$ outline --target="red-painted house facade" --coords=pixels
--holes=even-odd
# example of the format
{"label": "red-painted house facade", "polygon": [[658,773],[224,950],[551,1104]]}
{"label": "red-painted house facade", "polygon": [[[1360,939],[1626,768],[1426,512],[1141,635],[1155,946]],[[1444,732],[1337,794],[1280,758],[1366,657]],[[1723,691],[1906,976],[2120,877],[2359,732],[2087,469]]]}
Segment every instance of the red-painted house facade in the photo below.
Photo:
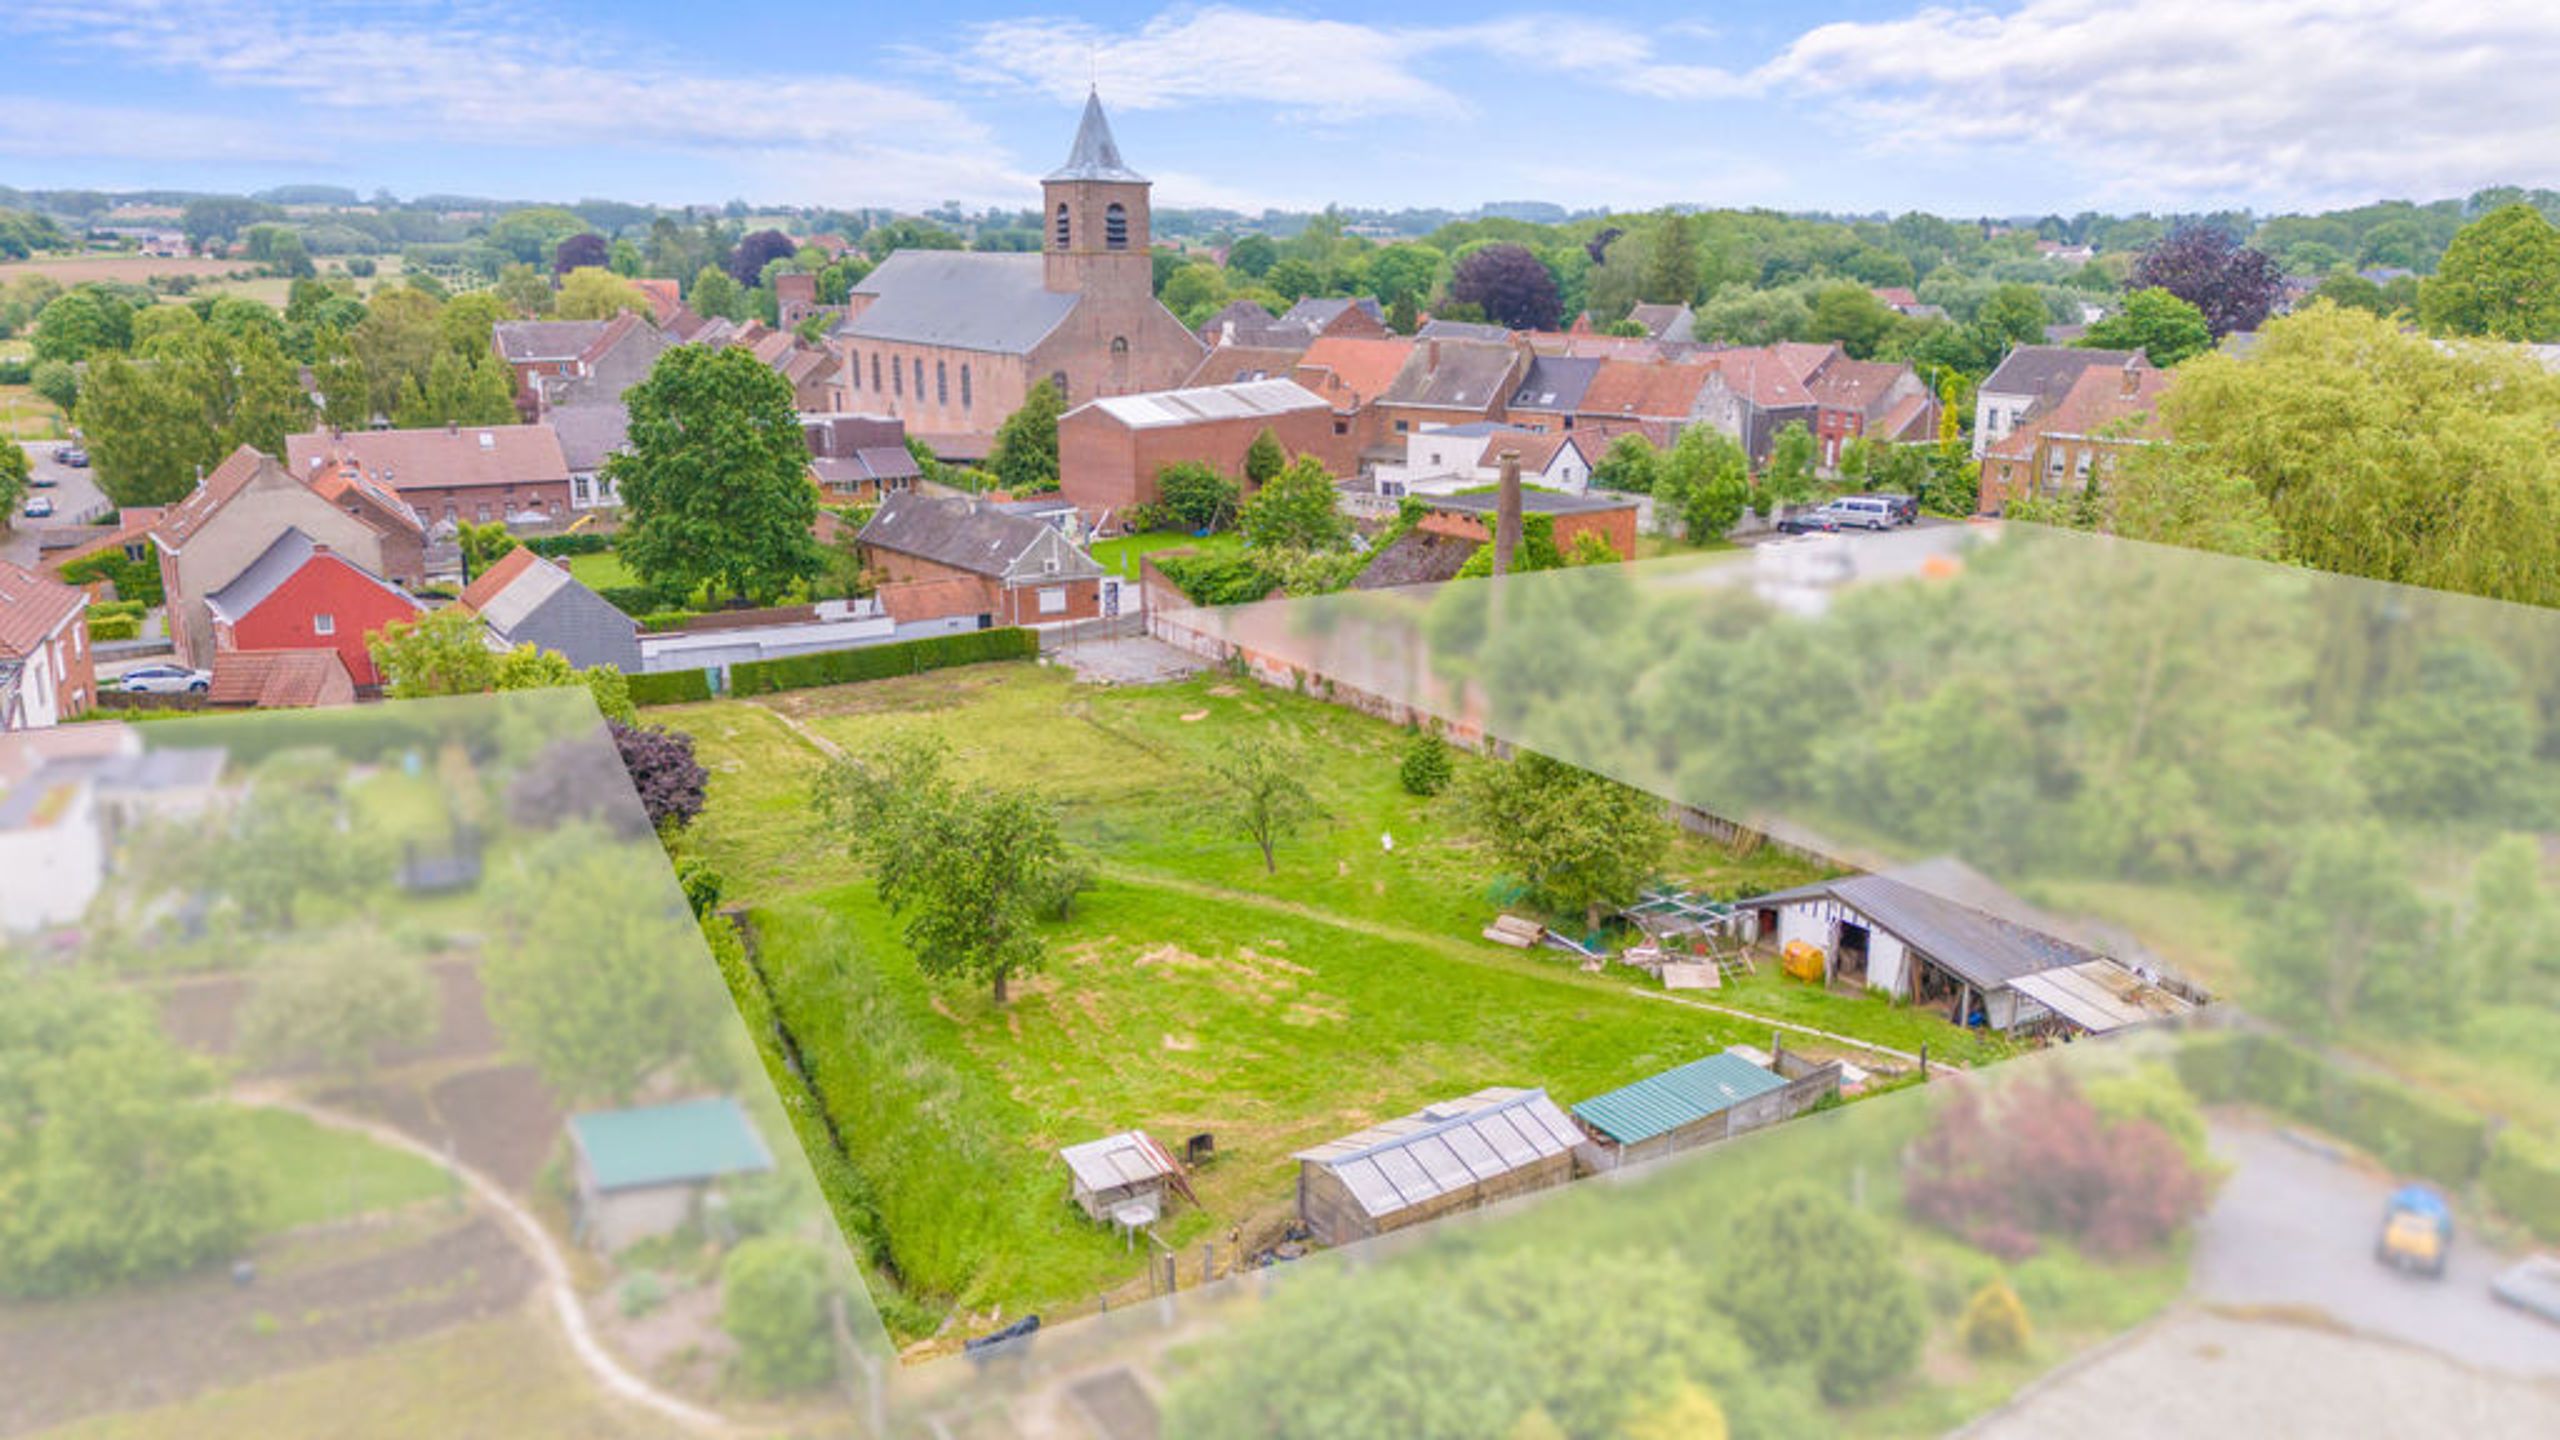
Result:
{"label": "red-painted house facade", "polygon": [[334,650],[359,688],[378,686],[382,680],[369,652],[368,639],[390,624],[417,619],[424,609],[414,597],[290,529],[236,580],[208,597],[217,651]]}

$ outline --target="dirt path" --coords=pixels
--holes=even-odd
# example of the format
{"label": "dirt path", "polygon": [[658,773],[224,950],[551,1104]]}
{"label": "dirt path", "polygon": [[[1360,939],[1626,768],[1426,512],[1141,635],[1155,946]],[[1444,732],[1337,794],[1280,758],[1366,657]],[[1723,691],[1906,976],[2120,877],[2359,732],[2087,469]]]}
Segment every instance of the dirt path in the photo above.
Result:
{"label": "dirt path", "polygon": [[774,717],[798,738],[827,759],[842,759],[846,753],[841,746],[811,729],[797,718],[774,706],[764,705],[758,707]]}
{"label": "dirt path", "polygon": [[667,1393],[623,1366],[599,1341],[579,1300],[567,1262],[545,1227],[505,1189],[476,1169],[447,1158],[398,1129],[310,1104],[282,1094],[249,1090],[234,1095],[240,1102],[293,1112],[322,1125],[354,1133],[449,1168],[514,1232],[516,1240],[540,1267],[553,1312],[577,1359],[605,1390],[706,1434],[728,1434],[731,1426],[724,1417]]}
{"label": "dirt path", "polygon": [[[1213,901],[1244,906],[1433,951],[1471,964],[1484,964],[1486,958],[1467,945],[1448,936],[1340,914],[1280,898],[1236,890],[1106,861],[1097,867],[1105,876]],[[1629,989],[1629,995],[1695,1008],[1917,1065],[1921,1057],[1858,1038],[1744,1010],[1657,992]],[[1940,1059],[1929,1063],[1945,1068],[1957,1068]],[[1562,977],[1545,977],[1563,984]]]}

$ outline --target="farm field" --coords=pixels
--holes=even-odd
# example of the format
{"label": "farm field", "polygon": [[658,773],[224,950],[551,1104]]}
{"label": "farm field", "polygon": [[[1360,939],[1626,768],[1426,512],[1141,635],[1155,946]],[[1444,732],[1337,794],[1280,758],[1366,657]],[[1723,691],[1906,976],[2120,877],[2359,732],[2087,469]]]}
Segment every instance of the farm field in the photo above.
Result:
{"label": "farm field", "polygon": [[[1212,674],[1143,690],[1084,687],[1056,668],[1016,664],[651,712],[650,719],[694,733],[711,776],[711,805],[682,844],[725,878],[724,902],[751,908],[768,985],[865,1184],[861,1219],[907,1284],[909,1305],[884,1304],[893,1330],[930,1331],[948,1305],[970,1317],[1071,1312],[1137,1281],[1140,1259],[1067,1206],[1055,1147],[1138,1125],[1174,1145],[1201,1131],[1217,1136],[1218,1157],[1196,1177],[1202,1207],[1179,1206],[1160,1230],[1169,1243],[1269,1244],[1291,1216],[1293,1150],[1488,1084],[1542,1085],[1565,1104],[1737,1043],[1768,1044],[1766,1024],[1645,995],[1621,975],[1584,975],[1554,951],[1513,951],[1481,940],[1502,884],[1448,796],[1413,798],[1397,782],[1403,731],[1313,700]],[[961,774],[1036,786],[1058,802],[1063,830],[1093,858],[1099,881],[1049,937],[1049,965],[998,1008],[979,987],[928,983],[905,954],[897,923],[808,806],[826,743],[854,752],[917,730],[941,737]],[[1206,763],[1223,740],[1272,728],[1297,734],[1322,814],[1280,849],[1277,875],[1206,806]],[[1769,980],[1730,1000],[1786,1020],[1970,1061],[1998,1053],[1927,1015]],[[1721,895],[1755,893],[1810,878],[1810,866],[1771,850],[1746,856],[1683,840],[1670,866],[1681,880]]]}
{"label": "farm field", "polygon": [[44,275],[67,287],[94,282],[144,284],[154,277],[191,276],[201,279],[217,279],[235,274],[254,274],[259,267],[253,262],[235,259],[169,258],[127,254],[101,254],[52,257],[0,263],[0,285],[35,275]]}

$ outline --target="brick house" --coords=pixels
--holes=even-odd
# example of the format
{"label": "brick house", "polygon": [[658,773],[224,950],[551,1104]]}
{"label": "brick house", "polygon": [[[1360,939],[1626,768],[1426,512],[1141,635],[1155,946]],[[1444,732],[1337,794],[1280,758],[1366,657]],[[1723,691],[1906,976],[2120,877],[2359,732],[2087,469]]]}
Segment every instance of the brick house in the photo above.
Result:
{"label": "brick house", "polygon": [[1977,388],[1973,454],[1979,459],[2035,412],[2061,402],[2088,369],[2120,369],[2131,363],[2149,364],[2138,352],[2043,345],[2015,347]]}
{"label": "brick house", "polygon": [[1712,361],[1668,361],[1656,359],[1608,358],[1602,360],[1584,387],[1574,416],[1579,428],[1637,425],[1647,422],[1682,424],[1693,418],[1701,392],[1715,372]]}
{"label": "brick house", "polygon": [[1336,435],[1330,405],[1289,379],[1274,380],[1101,398],[1077,407],[1062,417],[1059,428],[1061,492],[1090,521],[1135,504],[1153,503],[1159,498],[1155,478],[1164,465],[1196,461],[1240,480],[1248,447],[1267,428],[1290,456],[1315,455],[1333,475],[1344,474],[1357,463],[1348,437]]}
{"label": "brick house", "polygon": [[268,551],[285,531],[292,528],[359,568],[399,584],[423,583],[423,559],[414,515],[405,524],[377,518],[398,503],[388,490],[366,479],[354,492],[341,490],[337,500],[266,455],[243,445],[200,482],[194,492],[166,510],[152,530],[167,601],[168,626],[179,660],[197,667],[208,665],[217,648],[205,597],[229,584]]}
{"label": "brick house", "polygon": [[89,599],[86,592],[7,561],[0,561],[0,732],[45,728],[85,713],[96,700],[97,686],[85,622]]}
{"label": "brick house", "polygon": [[830,500],[875,504],[886,494],[912,489],[922,482],[922,470],[905,442],[905,424],[892,416],[853,414],[804,414],[800,417],[812,476]]}
{"label": "brick house", "polygon": [[[1573,495],[1523,488],[1523,516],[1546,515],[1553,517],[1553,540],[1559,552],[1569,553],[1577,538],[1588,531],[1601,534],[1624,561],[1635,558],[1639,505],[1635,500],[1587,495]],[[1497,520],[1498,496],[1489,492],[1430,498],[1426,503],[1431,507],[1416,528],[1434,535],[1489,544]]]}
{"label": "brick house", "polygon": [[882,605],[899,621],[973,616],[980,627],[1053,624],[1098,617],[1104,613],[1104,571],[1083,551],[1043,521],[1011,513],[976,498],[904,492],[887,497],[856,539],[866,564],[885,578],[877,593]]}
{"label": "brick house", "polygon": [[1518,454],[1523,483],[1558,493],[1579,494],[1588,489],[1592,462],[1574,435],[1483,421],[1454,426],[1428,428],[1407,436],[1407,456],[1401,463],[1375,465],[1371,475],[1379,495],[1389,497],[1448,495],[1499,483],[1501,455],[1506,451]]}
{"label": "brick house", "polygon": [[399,498],[431,529],[449,529],[461,522],[505,522],[511,529],[540,530],[569,521],[574,509],[570,468],[555,431],[546,424],[527,425],[348,432],[314,432],[288,437],[286,454],[295,474],[318,474],[324,468],[354,467],[378,488]]}
{"label": "brick house", "polygon": [[1709,425],[1739,443],[1756,469],[1768,463],[1777,431],[1794,422],[1812,430],[1819,424],[1820,406],[1809,383],[1816,366],[1806,365],[1797,351],[1822,347],[1771,346],[1719,352],[1709,358],[1710,371],[1697,396],[1691,419]]}
{"label": "brick house", "polygon": [[1979,506],[1981,513],[1998,514],[2008,502],[2022,498],[2053,498],[2080,493],[2094,479],[2114,469],[2128,449],[2157,442],[2164,436],[2156,414],[2159,400],[2169,387],[2173,372],[2161,370],[2135,356],[2118,366],[2086,368],[2058,402],[2036,412],[1985,451],[1981,466]]}
{"label": "brick house", "polygon": [[217,651],[327,650],[335,653],[357,686],[370,687],[381,683],[368,646],[369,639],[391,623],[413,621],[424,611],[418,600],[315,542],[300,530],[288,528],[252,563],[222,587],[204,596]]}
{"label": "brick house", "polygon": [[1496,341],[1432,339],[1426,336],[1415,345],[1392,382],[1377,397],[1373,407],[1383,430],[1375,443],[1390,442],[1401,451],[1404,436],[1429,426],[1501,419],[1504,406],[1527,371],[1531,356],[1526,347],[1508,340]]}
{"label": "brick house", "polygon": [[1091,398],[1163,389],[1178,384],[1198,363],[1206,347],[1154,296],[1148,180],[1124,165],[1096,95],[1088,100],[1069,158],[1043,180],[1044,250],[1038,254],[932,251],[896,251],[851,289],[845,318],[829,335],[841,366],[833,408],[893,414],[946,458],[980,459],[989,453],[996,430],[1041,378],[1054,382],[1070,406]]}
{"label": "brick house", "polygon": [[1589,388],[1605,361],[1599,357],[1538,354],[1534,356],[1505,408],[1507,421],[1513,425],[1541,431],[1570,431],[1576,428],[1577,417]]}
{"label": "brick house", "polygon": [[492,327],[492,349],[513,374],[519,414],[529,420],[537,414],[544,383],[576,379],[584,356],[605,336],[610,321],[536,321],[503,321]]}
{"label": "brick house", "polygon": [[1334,434],[1352,444],[1355,454],[1365,453],[1385,440],[1385,424],[1377,400],[1392,386],[1420,345],[1411,338],[1326,337],[1311,344],[1288,373],[1296,384],[1325,400],[1335,416]]}
{"label": "brick house", "polygon": [[1849,440],[1865,437],[1884,443],[1913,443],[1934,439],[1939,408],[1924,382],[1910,365],[1850,359],[1843,351],[1827,360],[1812,378],[1808,388],[1816,403],[1817,464],[1824,470],[1835,469]]}

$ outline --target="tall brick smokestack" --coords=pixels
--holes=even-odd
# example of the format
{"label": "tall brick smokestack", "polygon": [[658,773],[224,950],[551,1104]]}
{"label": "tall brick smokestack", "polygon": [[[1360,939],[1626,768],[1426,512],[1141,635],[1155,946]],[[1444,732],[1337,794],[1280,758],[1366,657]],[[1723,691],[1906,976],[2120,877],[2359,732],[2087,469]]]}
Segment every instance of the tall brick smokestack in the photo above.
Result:
{"label": "tall brick smokestack", "polygon": [[1497,577],[1508,574],[1522,533],[1522,510],[1521,457],[1517,448],[1506,448],[1499,453],[1498,490],[1492,573]]}

